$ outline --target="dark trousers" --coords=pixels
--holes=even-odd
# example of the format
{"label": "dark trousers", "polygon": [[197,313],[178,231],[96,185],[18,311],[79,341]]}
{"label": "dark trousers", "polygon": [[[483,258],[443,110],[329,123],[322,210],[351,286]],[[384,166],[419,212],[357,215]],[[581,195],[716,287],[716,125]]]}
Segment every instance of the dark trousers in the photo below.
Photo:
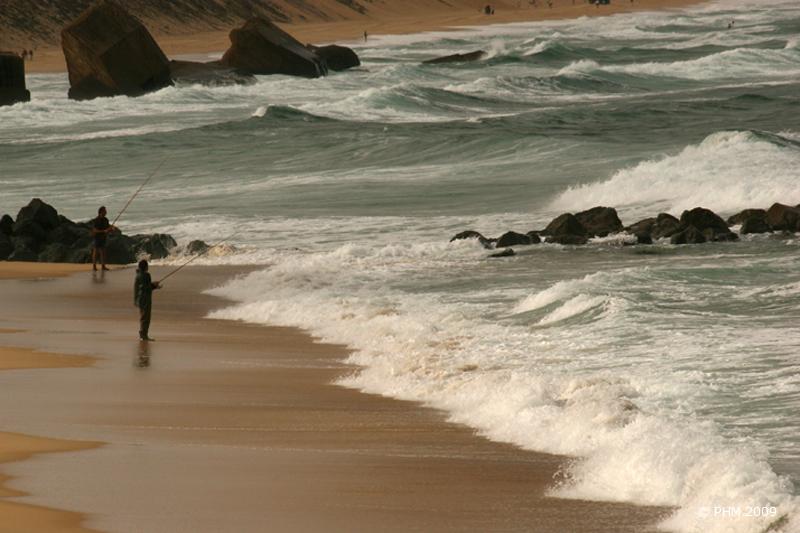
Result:
{"label": "dark trousers", "polygon": [[140,338],[144,339],[149,337],[149,330],[151,318],[151,310],[152,306],[150,303],[140,306],[140,325],[139,334]]}

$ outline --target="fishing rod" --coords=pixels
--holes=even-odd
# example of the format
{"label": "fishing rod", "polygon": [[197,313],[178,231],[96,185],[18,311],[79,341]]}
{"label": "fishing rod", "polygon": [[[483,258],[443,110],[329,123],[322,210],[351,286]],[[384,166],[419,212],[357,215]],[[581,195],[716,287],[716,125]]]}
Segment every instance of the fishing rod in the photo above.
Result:
{"label": "fishing rod", "polygon": [[157,282],[159,285],[168,278],[175,274],[184,268],[197,259],[205,255],[212,249],[226,242],[236,236],[240,232],[237,231],[225,238],[211,245],[204,251],[194,256],[170,272],[160,280]]}
{"label": "fishing rod", "polygon": [[155,169],[139,187],[130,198],[111,224],[111,226],[114,226],[140,192],[153,178],[164,164],[167,160],[167,158],[164,158]]}

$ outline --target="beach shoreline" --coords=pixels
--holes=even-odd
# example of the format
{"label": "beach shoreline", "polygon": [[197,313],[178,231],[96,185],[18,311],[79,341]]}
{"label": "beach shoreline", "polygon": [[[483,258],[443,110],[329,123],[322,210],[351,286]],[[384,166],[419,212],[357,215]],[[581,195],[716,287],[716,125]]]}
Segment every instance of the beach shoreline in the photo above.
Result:
{"label": "beach shoreline", "polygon": [[[178,515],[195,513],[202,524],[218,523],[223,513],[231,531],[257,531],[264,512],[283,531],[348,531],[377,529],[403,531],[420,527],[461,532],[468,529],[548,531],[651,531],[669,509],[550,498],[547,494],[566,459],[488,441],[469,428],[448,422],[443,413],[412,403],[366,394],[332,384],[338,377],[356,370],[345,363],[346,348],[319,344],[298,329],[257,326],[203,318],[209,311],[225,303],[202,291],[250,269],[195,266],[156,297],[153,330],[159,341],[142,346],[129,332],[137,323],[129,303],[130,268],[113,272],[101,283],[88,272],[36,282],[7,280],[0,283],[0,295],[15,298],[27,293],[27,300],[13,317],[3,316],[11,332],[0,337],[1,344],[100,357],[94,366],[0,374],[4,387],[18,402],[17,409],[0,409],[14,432],[50,436],[60,439],[107,443],[101,448],[80,452],[80,461],[64,461],[56,457],[2,465],[14,478],[14,489],[33,494],[22,499],[25,510],[67,509],[75,527],[85,515],[87,527],[103,531],[176,530],[175,518],[149,513],[161,498],[169,498]],[[224,492],[190,493],[210,482]],[[102,289],[104,309],[91,305]],[[253,490],[270,497],[267,504],[251,494]],[[167,476],[154,485],[156,471]],[[61,480],[76,485],[70,492]]]}
{"label": "beach shoreline", "polygon": [[[485,15],[476,10],[436,10],[408,15],[370,11],[368,17],[326,22],[282,23],[277,24],[303,43],[322,44],[336,42],[348,44],[363,43],[364,32],[373,37],[457,30],[492,25],[612,15],[637,11],[652,11],[683,8],[704,3],[709,0],[637,0],[600,6],[577,3],[557,2],[552,9],[542,5],[537,8],[510,8],[497,11],[494,15]],[[230,46],[229,35],[230,29],[181,33],[152,31],[153,35],[168,57],[175,58],[189,55],[220,54]],[[60,46],[43,46],[36,49],[35,60],[26,63],[27,74],[56,73],[66,72],[66,66]]]}

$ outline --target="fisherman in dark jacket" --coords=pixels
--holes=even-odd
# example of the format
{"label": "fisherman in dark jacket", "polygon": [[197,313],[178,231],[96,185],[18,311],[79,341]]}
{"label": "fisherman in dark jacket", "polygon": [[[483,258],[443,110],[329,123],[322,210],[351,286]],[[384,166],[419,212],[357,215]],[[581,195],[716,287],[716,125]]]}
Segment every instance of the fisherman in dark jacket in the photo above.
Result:
{"label": "fisherman in dark jacket", "polygon": [[140,326],[139,335],[141,340],[147,341],[154,340],[149,337],[149,329],[151,317],[152,301],[152,291],[161,288],[158,282],[153,282],[148,270],[149,266],[147,260],[141,260],[138,265],[134,288],[134,304],[140,309]]}

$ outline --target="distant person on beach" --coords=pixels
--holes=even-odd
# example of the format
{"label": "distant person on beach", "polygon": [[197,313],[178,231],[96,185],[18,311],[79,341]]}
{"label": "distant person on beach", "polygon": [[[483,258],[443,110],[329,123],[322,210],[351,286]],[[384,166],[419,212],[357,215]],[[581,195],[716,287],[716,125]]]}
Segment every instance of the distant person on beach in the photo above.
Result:
{"label": "distant person on beach", "polygon": [[33,49],[32,49],[28,51],[29,60],[32,61],[33,61],[34,53]]}
{"label": "distant person on beach", "polygon": [[[21,57],[23,61],[27,60],[28,56],[27,50],[25,49],[23,49],[21,53]],[[730,28],[730,25],[729,26]]]}
{"label": "distant person on beach", "polygon": [[97,261],[99,256],[101,263],[101,267],[103,271],[109,270],[106,266],[106,256],[107,236],[117,228],[111,225],[106,216],[107,212],[105,207],[101,206],[98,210],[98,216],[92,222],[92,226],[91,233],[94,240],[93,244],[92,253],[93,270],[97,271]]}
{"label": "distant person on beach", "polygon": [[364,34],[364,42],[367,42],[368,38],[368,33],[365,29]]}
{"label": "distant person on beach", "polygon": [[152,302],[152,292],[157,289],[162,288],[158,282],[153,282],[149,270],[149,266],[147,261],[143,259],[138,264],[134,287],[134,304],[139,308],[140,314],[140,319],[139,334],[140,340],[147,341],[154,340],[149,337],[149,330],[151,318]]}

